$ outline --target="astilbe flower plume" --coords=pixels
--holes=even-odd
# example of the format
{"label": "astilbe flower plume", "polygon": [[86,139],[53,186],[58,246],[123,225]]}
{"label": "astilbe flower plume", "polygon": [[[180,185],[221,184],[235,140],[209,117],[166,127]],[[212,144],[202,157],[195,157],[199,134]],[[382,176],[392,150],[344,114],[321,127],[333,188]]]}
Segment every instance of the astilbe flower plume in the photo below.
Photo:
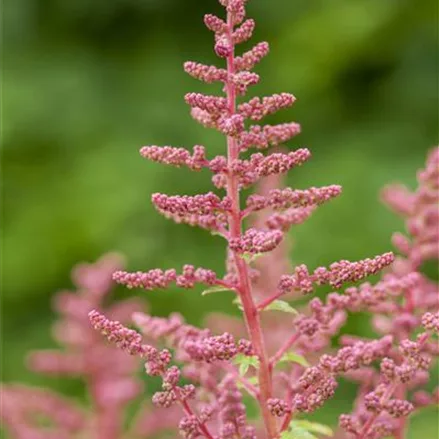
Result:
{"label": "astilbe flower plume", "polygon": [[[439,352],[437,336],[439,319],[439,289],[437,283],[422,272],[423,266],[429,260],[437,262],[439,255],[439,209],[439,147],[429,153],[425,169],[418,172],[418,188],[413,192],[400,185],[392,185],[385,188],[382,193],[383,200],[405,219],[408,237],[398,233],[394,235],[393,242],[401,254],[375,287],[368,284],[346,290],[345,296],[328,295],[327,310],[345,308],[355,311],[366,310],[371,312],[373,326],[376,332],[393,337],[393,346],[381,361],[379,369],[371,368],[362,369],[350,377],[359,383],[359,390],[352,415],[341,415],[340,424],[352,437],[373,439],[392,435],[399,439],[404,437],[407,426],[408,415],[428,405],[436,405],[439,401],[439,386],[432,390],[434,383],[431,373],[436,365]],[[348,345],[354,341],[346,336],[344,342]]]}
{"label": "astilbe flower plume", "polygon": [[125,426],[129,406],[143,390],[142,381],[135,375],[140,361],[134,357],[127,357],[122,351],[114,350],[90,326],[88,314],[91,308],[99,308],[115,319],[128,322],[133,312],[141,310],[145,305],[137,299],[126,299],[110,306],[106,304],[113,283],[112,272],[123,267],[123,260],[118,254],[112,253],[104,256],[93,264],[81,263],[72,270],[72,278],[77,291],[61,291],[55,296],[54,307],[61,317],[53,327],[53,336],[63,349],[36,351],[28,356],[28,367],[34,372],[56,378],[65,377],[79,378],[85,383],[91,405],[81,404],[75,400],[67,398],[49,389],[32,387],[21,384],[3,384],[1,391],[2,410],[1,417],[4,425],[13,439],[132,439],[149,437],[167,429],[176,422],[174,412],[168,412],[163,416],[160,409],[150,405],[143,407],[130,427]]}
{"label": "astilbe flower plume", "polygon": [[[92,325],[126,353],[143,358],[147,374],[162,378],[162,389],[153,396],[154,403],[161,407],[181,406],[182,418],[176,427],[183,438],[236,439],[293,437],[293,430],[299,428],[294,414],[314,411],[334,395],[339,377],[372,365],[375,361],[392,354],[392,336],[385,336],[377,340],[354,340],[337,352],[317,357],[316,353],[328,348],[331,337],[337,333],[352,305],[344,303],[344,295],[340,293],[329,294],[327,304],[316,298],[298,312],[282,299],[297,298],[311,293],[321,284],[340,290],[345,283],[357,282],[391,265],[394,260],[392,252],[358,261],[341,260],[326,267],[309,268],[299,263],[288,272],[261,268],[256,259],[282,254],[287,246],[285,236],[289,228],[303,222],[321,205],[340,195],[342,189],[337,185],[299,189],[271,187],[242,201],[241,190],[267,179],[276,182],[279,176],[310,159],[310,152],[306,147],[289,152],[278,148],[272,153],[259,152],[243,157],[243,153],[252,148],[262,151],[290,140],[301,131],[297,122],[274,125],[252,125],[267,116],[293,105],[297,98],[287,92],[237,101],[261,79],[252,70],[269,52],[268,42],[261,42],[240,56],[236,56],[236,46],[250,38],[255,28],[254,20],[245,20],[247,0],[219,0],[226,12],[226,20],[206,14],[204,22],[214,34],[214,51],[226,64],[221,68],[190,61],[184,64],[185,71],[194,78],[208,83],[219,82],[223,84],[224,96],[205,95],[194,91],[185,95],[185,100],[195,121],[226,135],[227,153],[210,159],[206,147],[198,145],[190,151],[180,147],[143,146],[140,153],[146,159],[174,166],[185,166],[192,170],[207,169],[213,173],[212,182],[216,188],[225,190],[225,194],[170,195],[157,193],[152,195],[152,202],[159,213],[177,222],[199,226],[223,237],[227,244],[226,272],[222,277],[209,269],[185,265],[182,271],[154,269],[143,272],[115,271],[113,279],[131,288],[160,289],[173,285],[188,289],[203,283],[209,292],[227,289],[235,293],[235,300],[242,312],[245,331],[239,337],[226,330],[218,334],[186,324],[180,315],[172,315],[168,318],[159,318],[137,313],[134,319],[143,336],[95,310],[89,314]],[[282,342],[272,351],[272,339],[263,318],[264,311],[285,312]],[[396,295],[417,280],[409,272],[406,277],[391,276],[385,280]],[[254,398],[259,408],[259,419],[251,426],[241,394],[244,390]],[[405,403],[385,399],[387,413],[405,417],[408,408]],[[375,288],[366,284],[352,289],[350,295],[358,308],[356,292]],[[435,325],[435,316],[423,318],[429,327]],[[286,362],[286,369],[280,370],[277,365]],[[416,359],[417,364],[427,367],[422,359]],[[253,224],[244,228],[247,218]],[[183,384],[183,377],[192,383]]]}

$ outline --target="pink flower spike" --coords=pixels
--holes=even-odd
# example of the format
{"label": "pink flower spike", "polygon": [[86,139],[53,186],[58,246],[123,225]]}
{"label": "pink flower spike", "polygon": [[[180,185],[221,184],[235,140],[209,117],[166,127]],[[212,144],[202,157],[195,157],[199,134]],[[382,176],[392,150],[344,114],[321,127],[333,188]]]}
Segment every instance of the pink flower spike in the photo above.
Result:
{"label": "pink flower spike", "polygon": [[218,115],[227,110],[227,99],[225,98],[214,96],[204,95],[200,93],[187,93],[185,96],[186,103],[192,107],[200,108],[200,109],[205,111],[212,115]]}
{"label": "pink flower spike", "polygon": [[196,340],[189,340],[184,343],[184,349],[195,361],[204,361],[210,363],[216,361],[227,361],[234,357],[238,354],[238,347],[232,335],[228,333],[225,333],[219,336],[214,336]]}
{"label": "pink flower spike", "polygon": [[311,153],[308,149],[304,148],[286,154],[282,153],[273,153],[267,156],[263,156],[261,153],[253,154],[250,158],[251,165],[254,169],[254,171],[258,176],[263,177],[275,174],[286,173],[294,167],[299,166],[311,157]]}
{"label": "pink flower spike", "polygon": [[241,70],[246,70],[251,71],[269,52],[269,46],[267,42],[260,42],[249,51],[245,53],[240,57],[236,57],[234,61],[234,65],[236,70],[240,71]]}
{"label": "pink flower spike", "polygon": [[219,115],[214,116],[208,113],[208,112],[197,107],[193,107],[191,110],[191,115],[193,119],[202,125],[207,128],[217,128],[217,120],[219,117]]}
{"label": "pink flower spike", "polygon": [[159,212],[164,212],[181,216],[184,216],[192,214],[201,215],[208,215],[213,213],[216,211],[225,211],[226,204],[218,196],[211,192],[206,194],[191,196],[182,195],[170,196],[164,194],[156,193],[152,195],[152,202]]}
{"label": "pink flower spike", "polygon": [[219,34],[225,33],[227,30],[227,25],[223,20],[216,16],[211,14],[206,14],[204,17],[204,22],[207,28],[212,31]]}
{"label": "pink flower spike", "polygon": [[164,271],[159,269],[154,269],[147,272],[137,272],[131,273],[123,271],[118,271],[113,274],[113,278],[117,283],[122,284],[130,288],[142,288],[146,290],[163,289],[168,287],[171,283],[175,282],[178,287],[187,288],[192,288],[196,283],[200,283],[210,285],[216,285],[219,281],[215,273],[211,270],[200,268],[195,269],[192,265],[184,265],[182,275],[177,275],[176,270],[172,269]]}
{"label": "pink flower spike", "polygon": [[251,126],[248,131],[242,133],[240,137],[240,147],[241,151],[245,151],[251,147],[255,147],[259,149],[264,149],[270,146],[276,146],[286,142],[296,135],[300,133],[300,125],[296,123],[288,123],[271,126],[269,125],[262,126],[256,125]]}
{"label": "pink flower spike", "polygon": [[221,235],[226,237],[228,233],[226,229],[227,225],[227,219],[225,215],[220,213],[208,214],[203,215],[195,214],[191,214],[183,215],[175,213],[165,212],[161,211],[162,214],[167,218],[172,220],[178,224],[186,224],[192,226],[196,226],[212,232],[215,232]]}
{"label": "pink flower spike", "polygon": [[275,189],[270,191],[267,196],[253,195],[247,199],[247,206],[249,211],[255,211],[270,207],[276,210],[286,209],[292,207],[298,207],[317,206],[322,204],[341,194],[341,187],[337,185],[331,185],[324,187],[317,188],[313,187],[305,190],[294,190],[290,188],[282,189]]}
{"label": "pink flower spike", "polygon": [[160,269],[154,269],[147,272],[137,272],[131,273],[123,271],[116,271],[113,275],[113,280],[120,284],[124,285],[131,289],[134,288],[142,288],[146,290],[163,289],[168,287],[172,283],[176,281],[177,277],[176,270],[172,269],[164,271]]}
{"label": "pink flower spike", "polygon": [[274,213],[268,217],[265,223],[269,229],[278,229],[283,231],[287,231],[291,226],[301,224],[307,220],[311,215],[315,208],[314,206],[309,206],[307,207],[295,208],[291,208],[281,213]]}
{"label": "pink flower spike", "polygon": [[272,126],[270,125],[266,125],[262,127],[264,135],[266,136],[268,143],[274,146],[284,143],[289,140],[293,137],[300,133],[301,128],[298,123],[291,122]]}
{"label": "pink flower spike", "polygon": [[262,98],[262,100],[258,97],[252,98],[249,102],[241,104],[238,107],[239,112],[245,117],[257,121],[262,119],[266,116],[274,113],[282,109],[292,106],[296,99],[292,94],[286,93],[282,93]]}
{"label": "pink flower spike", "polygon": [[194,170],[199,170],[208,164],[205,155],[205,148],[202,146],[194,145],[192,156],[189,151],[183,148],[179,148],[167,146],[162,147],[156,146],[145,146],[141,148],[140,153],[143,157],[152,161],[178,167],[184,165]]}
{"label": "pink flower spike", "polygon": [[414,209],[415,196],[404,186],[397,184],[387,186],[382,190],[381,195],[383,201],[388,205],[396,212],[402,215],[411,215]]}
{"label": "pink flower spike", "polygon": [[194,78],[205,82],[210,83],[218,81],[223,82],[227,81],[227,72],[225,69],[221,69],[214,66],[210,66],[195,62],[189,61],[184,63],[184,71]]}
{"label": "pink flower spike", "polygon": [[305,265],[297,266],[293,275],[286,275],[282,276],[278,285],[279,291],[284,294],[295,291],[301,291],[304,293],[309,293],[313,291],[313,284],[320,285],[328,284],[335,288],[340,288],[344,282],[356,282],[370,275],[376,274],[384,268],[388,266],[394,261],[394,257],[393,253],[387,253],[379,255],[372,259],[366,259],[356,262],[352,262],[344,260],[331,264],[329,268],[321,267],[317,268],[311,275]]}
{"label": "pink flower spike", "polygon": [[238,73],[231,75],[230,80],[235,86],[236,91],[240,95],[245,95],[249,86],[256,85],[260,80],[260,76],[254,72],[243,71]]}
{"label": "pink flower spike", "polygon": [[238,114],[234,114],[233,116],[220,118],[218,122],[218,129],[224,134],[230,136],[236,136],[240,134],[244,129],[244,118]]}
{"label": "pink flower spike", "polygon": [[101,332],[101,334],[106,336],[108,340],[131,355],[148,356],[156,354],[158,352],[154,348],[143,345],[141,335],[135,331],[127,328],[119,322],[109,320],[102,314],[95,310],[89,312],[90,321],[95,330]]}
{"label": "pink flower spike", "polygon": [[248,40],[252,37],[253,32],[255,28],[255,21],[252,19],[247,19],[246,21],[242,23],[240,27],[235,30],[232,35],[233,41],[235,45],[238,44],[242,43]]}
{"label": "pink flower spike", "polygon": [[265,253],[271,251],[279,245],[283,237],[283,233],[279,230],[267,231],[263,231],[251,228],[247,230],[241,238],[233,238],[229,240],[229,245],[232,250],[242,254],[246,253],[251,254]]}

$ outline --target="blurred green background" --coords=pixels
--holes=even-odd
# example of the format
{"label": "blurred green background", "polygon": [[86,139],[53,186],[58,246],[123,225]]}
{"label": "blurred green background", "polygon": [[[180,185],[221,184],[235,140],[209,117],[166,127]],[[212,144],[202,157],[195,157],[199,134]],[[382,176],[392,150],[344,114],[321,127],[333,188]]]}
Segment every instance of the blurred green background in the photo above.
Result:
{"label": "blurred green background", "polygon": [[[27,373],[21,361],[28,349],[51,347],[49,325],[54,317],[50,310],[50,299],[58,288],[70,287],[69,268],[79,260],[94,260],[107,250],[119,250],[127,256],[130,270],[180,266],[184,263],[207,266],[222,272],[224,256],[223,241],[199,230],[173,224],[156,214],[149,201],[152,191],[193,194],[211,189],[208,173],[169,168],[143,161],[137,151],[144,144],[184,146],[206,145],[211,156],[224,152],[224,139],[192,121],[182,96],[189,91],[219,91],[219,87],[198,83],[181,70],[186,59],[217,64],[212,48],[212,34],[203,27],[202,18],[205,12],[221,12],[215,0],[4,0],[3,107],[3,332],[3,379],[41,384],[48,381]],[[298,100],[294,107],[271,118],[270,123],[294,120],[302,124],[303,133],[290,143],[290,147],[308,146],[315,156],[307,165],[291,173],[287,182],[296,188],[335,183],[344,185],[344,196],[321,208],[308,223],[293,231],[294,246],[292,258],[314,266],[342,258],[363,258],[390,249],[391,232],[404,229],[402,222],[378,202],[379,189],[387,182],[400,181],[414,187],[416,170],[422,165],[427,150],[437,142],[438,126],[438,8],[435,0],[250,0],[247,13],[258,21],[254,41],[265,40],[271,42],[271,55],[256,68],[263,80],[251,93],[264,94],[286,91],[294,93]],[[178,307],[190,322],[199,323],[206,312],[213,309],[230,309],[229,303],[213,295],[203,299],[195,292],[169,291],[149,295],[148,300],[154,313],[163,315]],[[348,403],[348,392],[338,397]],[[67,390],[75,393],[75,384]]]}

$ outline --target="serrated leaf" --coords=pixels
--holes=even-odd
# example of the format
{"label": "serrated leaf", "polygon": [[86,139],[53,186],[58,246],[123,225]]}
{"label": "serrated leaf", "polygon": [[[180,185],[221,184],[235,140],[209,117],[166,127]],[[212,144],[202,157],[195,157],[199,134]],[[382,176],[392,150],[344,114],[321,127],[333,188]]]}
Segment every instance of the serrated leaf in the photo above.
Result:
{"label": "serrated leaf", "polygon": [[233,364],[239,365],[239,375],[244,376],[247,372],[250,366],[255,367],[257,370],[259,367],[259,360],[257,356],[247,356],[243,354],[238,354],[233,360]]}
{"label": "serrated leaf", "polygon": [[291,424],[295,426],[301,427],[309,432],[321,434],[323,435],[332,437],[333,436],[333,432],[331,428],[327,425],[309,421],[307,420],[294,420]]}
{"label": "serrated leaf", "polygon": [[201,294],[203,296],[214,293],[224,291],[233,291],[228,288],[221,286],[213,286],[203,291]]}
{"label": "serrated leaf", "polygon": [[264,307],[264,311],[280,311],[290,313],[295,315],[299,314],[297,310],[291,306],[288,302],[281,300],[275,300],[269,304],[265,309]]}
{"label": "serrated leaf", "polygon": [[286,362],[293,362],[303,366],[304,367],[309,367],[310,365],[306,359],[306,358],[299,354],[295,352],[287,352],[280,358],[279,363]]}

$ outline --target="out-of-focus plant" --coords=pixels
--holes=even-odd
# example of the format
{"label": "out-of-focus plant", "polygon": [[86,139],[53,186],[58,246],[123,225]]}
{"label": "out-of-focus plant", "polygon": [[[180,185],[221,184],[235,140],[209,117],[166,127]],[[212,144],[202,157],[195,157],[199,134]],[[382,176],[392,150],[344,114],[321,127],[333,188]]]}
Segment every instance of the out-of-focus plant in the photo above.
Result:
{"label": "out-of-focus plant", "polygon": [[[390,185],[382,191],[383,200],[405,219],[409,237],[396,232],[393,238],[394,245],[401,253],[381,280],[374,286],[366,284],[346,290],[344,295],[332,294],[328,296],[327,303],[336,309],[342,306],[353,312],[369,311],[376,333],[392,335],[394,346],[380,364],[380,370],[370,367],[363,367],[348,375],[360,384],[353,415],[342,415],[340,419],[341,426],[358,438],[376,437],[390,435],[398,439],[404,439],[407,427],[408,415],[414,411],[439,402],[439,387],[430,392],[425,389],[431,378],[430,373],[436,365],[432,360],[439,355],[438,339],[430,336],[439,329],[439,292],[437,283],[422,273],[423,264],[431,260],[437,262],[439,252],[439,147],[429,154],[425,168],[418,173],[418,189],[412,193],[402,185]],[[355,337],[343,336],[342,343],[349,347],[355,343]]]}
{"label": "out-of-focus plant", "polygon": [[81,379],[88,390],[88,404],[66,398],[48,389],[31,387],[20,384],[4,384],[1,391],[1,418],[14,439],[127,439],[144,438],[164,430],[172,424],[172,411],[163,416],[161,410],[150,406],[142,407],[130,427],[125,428],[130,406],[143,390],[142,381],[135,375],[139,365],[138,360],[112,348],[90,326],[87,313],[93,308],[100,309],[119,321],[128,322],[133,312],[145,307],[139,300],[128,299],[109,305],[108,298],[112,284],[112,272],[123,267],[122,258],[116,254],[107,254],[93,264],[81,264],[75,267],[71,274],[77,291],[62,291],[55,296],[54,308],[62,316],[53,327],[53,336],[64,348],[59,350],[39,351],[29,354],[28,365],[33,371],[55,377],[71,377]]}

